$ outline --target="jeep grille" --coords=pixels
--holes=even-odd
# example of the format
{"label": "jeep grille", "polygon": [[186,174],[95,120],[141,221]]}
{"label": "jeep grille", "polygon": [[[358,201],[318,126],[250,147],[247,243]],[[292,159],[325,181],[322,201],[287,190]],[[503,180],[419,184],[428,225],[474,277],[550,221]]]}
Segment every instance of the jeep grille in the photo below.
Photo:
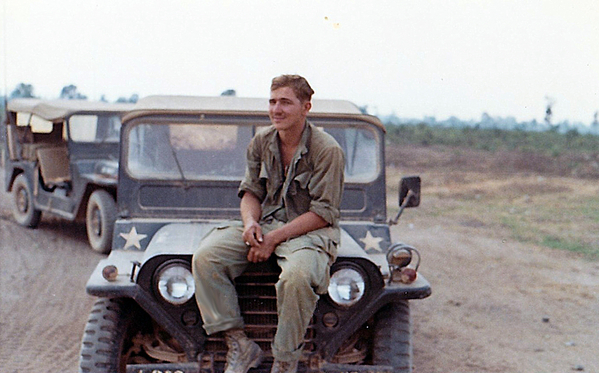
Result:
{"label": "jeep grille", "polygon": [[[258,343],[268,357],[272,357],[271,350],[271,343],[275,334],[278,320],[277,315],[275,282],[277,282],[280,271],[267,271],[249,270],[235,280],[241,312],[245,323],[245,330],[248,337]],[[208,336],[205,346],[205,351],[213,354],[216,361],[224,361],[227,350],[223,332]],[[305,338],[304,353],[314,351],[315,330],[313,326],[315,320],[311,320]]]}

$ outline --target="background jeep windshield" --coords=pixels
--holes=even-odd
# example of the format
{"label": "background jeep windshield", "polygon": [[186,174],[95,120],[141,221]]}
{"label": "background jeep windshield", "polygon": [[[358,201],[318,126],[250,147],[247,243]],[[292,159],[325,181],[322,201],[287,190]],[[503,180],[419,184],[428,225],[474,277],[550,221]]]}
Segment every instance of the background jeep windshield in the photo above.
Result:
{"label": "background jeep windshield", "polygon": [[[218,179],[241,180],[245,171],[245,153],[256,127],[245,125],[221,124],[140,124],[132,127],[127,137],[126,156],[127,170],[133,177],[141,179],[166,179],[209,180]],[[372,181],[379,173],[379,144],[376,133],[367,126],[359,127],[338,126],[334,127],[327,126],[326,131],[333,135],[344,149],[346,156],[346,182],[363,182]]]}
{"label": "background jeep windshield", "polygon": [[35,115],[28,113],[18,112],[16,119],[17,126],[30,126],[31,132],[34,133],[48,133],[52,132],[53,126],[52,122],[44,119]]}
{"label": "background jeep windshield", "polygon": [[88,114],[84,115],[78,114],[70,117],[69,120],[69,132],[72,141],[79,142],[89,142],[104,143],[102,142],[118,143],[120,138],[121,121],[119,115],[96,115]]}

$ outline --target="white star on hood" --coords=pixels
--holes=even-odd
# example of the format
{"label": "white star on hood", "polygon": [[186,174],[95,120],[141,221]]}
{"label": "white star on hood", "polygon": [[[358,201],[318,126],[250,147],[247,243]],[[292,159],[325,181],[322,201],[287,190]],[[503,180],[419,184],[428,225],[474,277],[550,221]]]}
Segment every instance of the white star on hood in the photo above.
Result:
{"label": "white star on hood", "polygon": [[134,246],[138,249],[141,249],[140,241],[148,236],[144,234],[138,234],[136,228],[132,227],[129,233],[125,234],[126,233],[120,233],[120,236],[123,237],[126,241],[124,248],[125,250],[129,247]]}
{"label": "white star on hood", "polygon": [[373,249],[377,251],[382,252],[382,250],[380,246],[380,242],[384,239],[381,237],[374,237],[369,230],[366,234],[367,235],[363,238],[358,239],[363,242],[365,246],[363,250],[367,251],[372,248]]}

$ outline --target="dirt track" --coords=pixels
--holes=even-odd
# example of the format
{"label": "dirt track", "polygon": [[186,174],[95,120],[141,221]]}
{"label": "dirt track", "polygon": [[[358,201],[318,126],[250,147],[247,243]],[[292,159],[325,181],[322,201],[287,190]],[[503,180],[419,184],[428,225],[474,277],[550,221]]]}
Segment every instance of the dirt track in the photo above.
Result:
{"label": "dirt track", "polygon": [[[421,250],[423,258],[421,270],[433,285],[433,295],[427,299],[413,302],[415,372],[567,372],[581,369],[585,372],[599,372],[599,263],[586,261],[571,254],[518,243],[501,237],[501,232],[490,233],[476,227],[448,228],[454,226],[413,211],[405,213],[394,233],[396,239],[412,244]],[[84,288],[88,276],[102,256],[91,251],[87,244],[83,225],[45,218],[38,229],[32,230],[21,227],[12,221],[9,206],[9,196],[2,192],[0,196],[0,307],[0,366],[2,372],[76,372],[81,336],[93,299],[86,295]],[[424,197],[422,207],[425,212],[427,201]]]}
{"label": "dirt track", "polygon": [[101,256],[93,252],[88,246],[84,226],[55,219],[44,218],[37,229],[33,230],[18,226],[11,217],[9,206],[9,195],[2,193],[0,197],[0,293],[1,297],[0,312],[0,371],[5,372],[76,372],[81,336],[93,299],[86,294],[84,288],[89,275]]}

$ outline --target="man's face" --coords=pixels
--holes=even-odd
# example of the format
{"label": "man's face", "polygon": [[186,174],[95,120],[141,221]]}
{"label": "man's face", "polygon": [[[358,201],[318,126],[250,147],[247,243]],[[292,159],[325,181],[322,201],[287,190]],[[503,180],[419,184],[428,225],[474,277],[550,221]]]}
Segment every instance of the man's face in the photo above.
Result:
{"label": "man's face", "polygon": [[293,128],[296,126],[302,127],[304,125],[307,114],[311,107],[311,102],[301,102],[296,96],[292,88],[288,87],[282,87],[275,90],[271,91],[269,103],[269,116],[272,123],[278,131],[282,131]]}

